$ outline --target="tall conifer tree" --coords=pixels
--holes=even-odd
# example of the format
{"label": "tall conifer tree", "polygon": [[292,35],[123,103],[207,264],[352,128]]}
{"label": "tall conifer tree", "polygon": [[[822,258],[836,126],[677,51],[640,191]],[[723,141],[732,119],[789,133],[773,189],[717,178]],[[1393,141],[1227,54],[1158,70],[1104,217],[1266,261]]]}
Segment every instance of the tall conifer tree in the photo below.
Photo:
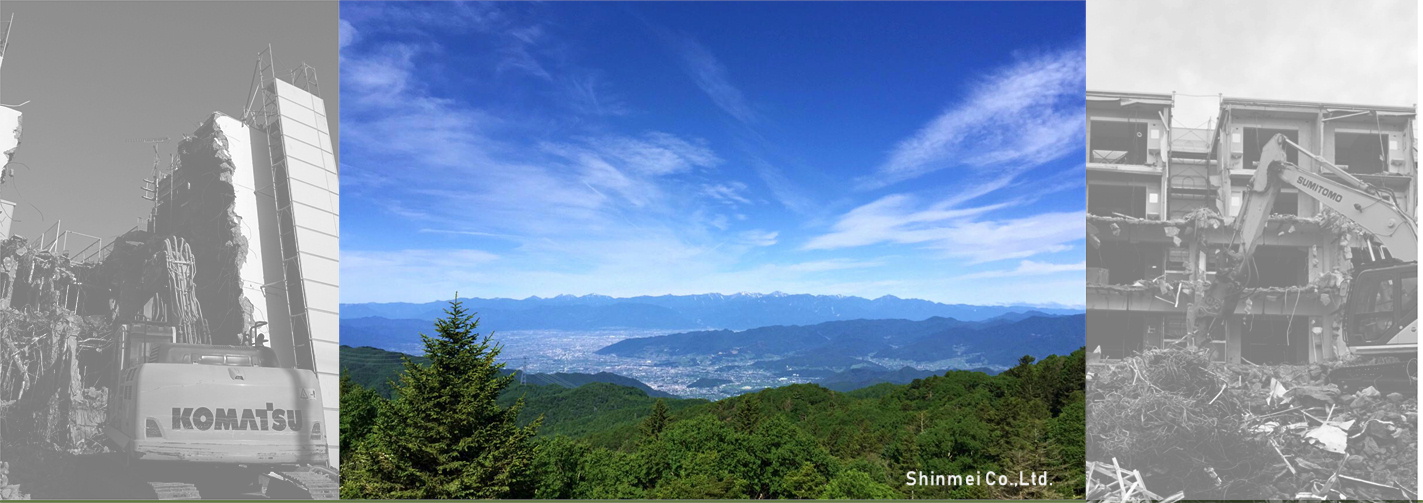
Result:
{"label": "tall conifer tree", "polygon": [[436,337],[422,335],[428,366],[405,359],[404,372],[394,390],[393,398],[381,412],[369,440],[358,447],[353,469],[343,473],[342,498],[455,499],[512,498],[531,497],[531,466],[535,451],[532,441],[540,421],[521,427],[515,422],[523,405],[522,400],[509,407],[500,407],[495,400],[513,381],[513,375],[500,375],[504,364],[495,362],[502,348],[488,336],[475,333],[479,321],[456,300],[446,310],[446,317],[436,321]]}

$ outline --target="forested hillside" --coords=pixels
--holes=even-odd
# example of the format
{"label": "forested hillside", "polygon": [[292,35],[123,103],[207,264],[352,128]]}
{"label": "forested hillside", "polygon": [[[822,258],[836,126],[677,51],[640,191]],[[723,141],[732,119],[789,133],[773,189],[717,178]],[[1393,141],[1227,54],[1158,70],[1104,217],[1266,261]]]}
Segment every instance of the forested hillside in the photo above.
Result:
{"label": "forested hillside", "polygon": [[[1080,349],[1068,356],[1051,356],[1037,363],[1026,357],[1017,366],[997,376],[967,371],[953,371],[902,385],[882,384],[843,394],[812,384],[786,386],[717,401],[652,398],[637,389],[602,382],[573,387],[508,383],[497,402],[506,407],[522,403],[517,412],[520,427],[537,426],[537,435],[527,446],[533,459],[525,481],[512,485],[508,496],[547,498],[967,498],[1079,498],[1083,496],[1084,354]],[[354,383],[359,378],[353,370],[343,392],[343,444],[358,445],[385,408],[385,399]],[[1051,485],[926,487],[906,485],[907,471],[970,475],[994,471],[1017,483],[1020,472],[1047,472]]]}

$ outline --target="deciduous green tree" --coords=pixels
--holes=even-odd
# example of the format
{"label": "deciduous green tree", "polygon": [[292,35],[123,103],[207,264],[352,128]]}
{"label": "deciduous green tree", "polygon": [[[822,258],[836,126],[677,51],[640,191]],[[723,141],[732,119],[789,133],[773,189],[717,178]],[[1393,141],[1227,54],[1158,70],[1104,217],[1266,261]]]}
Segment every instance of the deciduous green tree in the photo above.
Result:
{"label": "deciduous green tree", "polygon": [[901,497],[895,490],[884,484],[876,481],[869,475],[857,470],[846,470],[841,472],[829,481],[819,495],[819,499],[893,499]]}

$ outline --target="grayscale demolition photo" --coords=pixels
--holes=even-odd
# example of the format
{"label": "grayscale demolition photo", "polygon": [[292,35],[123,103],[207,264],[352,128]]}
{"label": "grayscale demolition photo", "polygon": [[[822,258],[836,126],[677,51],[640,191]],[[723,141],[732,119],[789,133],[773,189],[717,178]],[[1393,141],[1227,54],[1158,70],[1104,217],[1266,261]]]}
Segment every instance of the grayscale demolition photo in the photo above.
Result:
{"label": "grayscale demolition photo", "polygon": [[338,484],[338,166],[336,158],[338,4],[331,2],[5,2],[0,7],[0,61],[4,93],[0,100],[0,384],[0,499],[335,499]]}
{"label": "grayscale demolition photo", "polygon": [[1095,0],[1088,3],[1087,180],[1087,500],[1193,499],[1418,500],[1417,186],[1417,5],[1413,2],[1270,1],[1246,3],[1183,3]]}

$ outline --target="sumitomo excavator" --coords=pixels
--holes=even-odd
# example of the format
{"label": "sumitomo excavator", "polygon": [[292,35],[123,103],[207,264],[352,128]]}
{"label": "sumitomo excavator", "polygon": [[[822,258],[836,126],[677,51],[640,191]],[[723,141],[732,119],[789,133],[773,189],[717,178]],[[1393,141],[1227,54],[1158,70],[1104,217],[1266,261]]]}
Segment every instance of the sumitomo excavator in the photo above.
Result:
{"label": "sumitomo excavator", "polygon": [[[1295,144],[1282,135],[1275,135],[1264,147],[1256,170],[1242,200],[1233,242],[1240,248],[1207,295],[1221,301],[1220,317],[1233,315],[1249,278],[1251,259],[1264,231],[1277,195],[1285,187],[1292,187],[1369,232],[1382,247],[1380,259],[1355,268],[1348,284],[1347,299],[1341,311],[1344,341],[1351,353],[1370,359],[1371,363],[1345,366],[1330,372],[1329,380],[1343,384],[1417,384],[1416,362],[1418,353],[1417,292],[1417,257],[1418,237],[1416,223],[1409,213],[1401,208],[1391,192],[1374,186]],[[1334,177],[1310,171],[1286,161],[1286,148],[1293,148],[1316,161],[1316,165],[1330,171]]]}

